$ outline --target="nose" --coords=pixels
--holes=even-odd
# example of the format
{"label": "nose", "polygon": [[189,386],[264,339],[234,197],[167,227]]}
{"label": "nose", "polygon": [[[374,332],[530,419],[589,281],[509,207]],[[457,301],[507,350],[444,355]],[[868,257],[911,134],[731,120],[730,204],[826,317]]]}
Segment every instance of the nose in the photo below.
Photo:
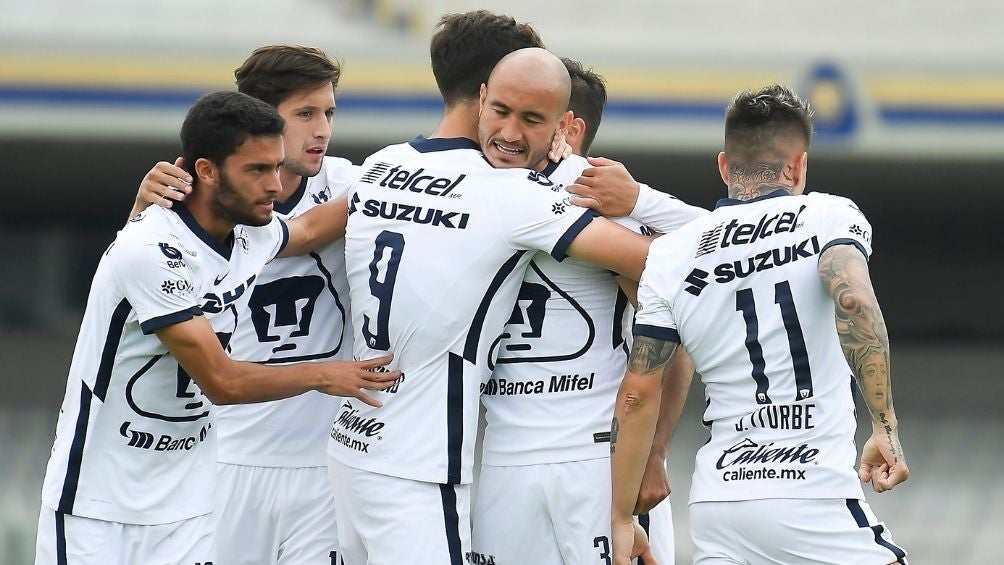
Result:
{"label": "nose", "polygon": [[329,139],[332,131],[332,119],[320,113],[314,125],[314,131],[313,135],[317,139],[325,141]]}
{"label": "nose", "polygon": [[511,118],[507,118],[502,124],[499,133],[505,142],[514,142],[520,140],[522,136],[517,121]]}
{"label": "nose", "polygon": [[281,184],[279,170],[277,169],[267,176],[267,181],[265,184],[265,191],[269,194],[278,194],[282,192],[282,186]]}

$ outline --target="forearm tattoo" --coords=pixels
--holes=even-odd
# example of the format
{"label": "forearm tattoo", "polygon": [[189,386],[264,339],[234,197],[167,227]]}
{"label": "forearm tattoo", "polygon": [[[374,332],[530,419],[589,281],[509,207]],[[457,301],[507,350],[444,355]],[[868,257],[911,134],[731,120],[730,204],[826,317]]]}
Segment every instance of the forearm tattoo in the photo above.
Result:
{"label": "forearm tattoo", "polygon": [[730,198],[746,200],[769,194],[779,189],[790,190],[792,181],[785,164],[781,162],[757,162],[729,165],[729,185],[728,190]]}
{"label": "forearm tattoo", "polygon": [[619,422],[616,416],[614,416],[612,422],[611,426],[610,439],[610,452],[612,455],[615,451],[619,430]]}
{"label": "forearm tattoo", "polygon": [[[642,336],[637,336],[634,341],[628,364],[629,371],[641,375],[651,373],[663,367],[668,363],[678,344],[673,342]],[[661,369],[658,375],[662,375]]]}
{"label": "forearm tattoo", "polygon": [[851,245],[838,245],[827,250],[821,257],[819,266],[820,276],[829,289],[835,305],[837,331],[843,352],[856,377],[874,421],[888,422],[893,410],[889,364],[889,341],[886,326],[873,290],[864,256]]}

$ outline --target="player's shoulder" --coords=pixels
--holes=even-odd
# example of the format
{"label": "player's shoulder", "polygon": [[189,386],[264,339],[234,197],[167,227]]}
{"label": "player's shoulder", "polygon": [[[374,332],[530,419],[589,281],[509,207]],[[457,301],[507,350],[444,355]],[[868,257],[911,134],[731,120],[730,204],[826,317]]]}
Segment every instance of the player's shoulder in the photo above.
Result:
{"label": "player's shoulder", "polygon": [[318,174],[309,178],[306,184],[304,198],[306,207],[311,207],[346,194],[350,185],[359,178],[361,168],[345,158],[326,156],[322,162],[322,166]]}
{"label": "player's shoulder", "polygon": [[360,166],[354,164],[347,159],[339,157],[325,156],[323,160],[320,175],[330,182],[350,182],[359,177]]}
{"label": "player's shoulder", "polygon": [[869,222],[864,213],[856,203],[848,197],[820,192],[812,192],[803,196],[814,210],[814,215],[824,222],[842,221],[849,220]]}
{"label": "player's shoulder", "polygon": [[550,161],[548,165],[544,170],[543,174],[555,183],[566,184],[571,184],[588,168],[592,166],[585,157],[573,154],[556,163]]}
{"label": "player's shoulder", "polygon": [[180,229],[175,212],[152,206],[135,217],[119,232],[115,240],[105,253],[111,261],[121,264],[126,271],[148,263],[164,261],[173,268],[198,259],[200,250],[188,231]]}
{"label": "player's shoulder", "polygon": [[860,209],[854,201],[848,197],[822,192],[814,191],[804,195],[808,202],[812,202],[820,206],[827,206],[831,207],[842,206],[848,206],[860,212]]}

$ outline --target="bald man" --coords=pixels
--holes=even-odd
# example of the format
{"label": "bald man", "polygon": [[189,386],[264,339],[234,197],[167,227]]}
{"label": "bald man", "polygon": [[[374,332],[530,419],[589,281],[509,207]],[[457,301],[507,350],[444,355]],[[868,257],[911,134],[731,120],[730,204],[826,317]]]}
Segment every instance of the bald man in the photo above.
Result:
{"label": "bald man", "polygon": [[[349,188],[350,208],[345,245],[356,358],[370,358],[369,352],[395,352],[393,368],[404,373],[395,387],[377,397],[384,405],[378,410],[351,399],[344,402],[333,426],[329,457],[342,552],[347,563],[461,563],[470,556],[470,497],[480,385],[491,375],[493,346],[514,306],[522,279],[534,251],[544,251],[559,259],[571,255],[637,279],[647,253],[648,240],[567,201],[567,194],[542,188],[539,175],[523,169],[497,170],[486,162],[475,140],[465,137],[419,138],[386,148],[369,157],[362,165],[362,177]],[[524,87],[536,94],[546,93],[530,112],[541,117],[541,127],[553,131],[567,115],[569,77],[563,65],[551,53],[535,50],[509,56],[534,61]]]}
{"label": "bald man", "polygon": [[[627,298],[609,271],[571,258],[561,262],[545,254],[537,254],[531,261],[510,319],[491,357],[497,359],[492,376],[481,392],[487,420],[481,469],[473,512],[473,549],[480,562],[554,564],[603,563],[610,554],[610,508],[609,433],[616,392],[627,366],[625,319],[631,319]],[[576,155],[554,164],[544,157],[553,135],[550,124],[567,120],[569,113],[558,111],[552,99],[565,96],[563,81],[547,82],[543,76],[527,85],[538,69],[552,67],[556,60],[546,51],[523,50],[501,61],[481,91],[479,138],[486,157],[495,167],[524,167],[545,173],[553,188],[574,182],[591,163]],[[635,210],[655,219],[656,231],[629,217],[614,220],[635,232],[671,231],[708,212],[663,194]],[[664,428],[670,429],[679,416],[694,367],[681,355],[673,369],[681,386],[666,388]],[[674,563],[671,509],[667,500],[653,510],[654,534],[665,551],[658,558],[662,565]],[[667,436],[660,450],[653,448],[652,476],[665,486],[660,497],[637,511],[643,512],[669,494],[664,462]],[[549,102],[552,115],[544,110]]]}

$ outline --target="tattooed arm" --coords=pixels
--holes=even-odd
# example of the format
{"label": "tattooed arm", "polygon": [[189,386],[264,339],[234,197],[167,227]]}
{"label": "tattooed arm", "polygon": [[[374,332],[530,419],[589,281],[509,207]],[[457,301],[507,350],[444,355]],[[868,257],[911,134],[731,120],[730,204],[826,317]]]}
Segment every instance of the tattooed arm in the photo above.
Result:
{"label": "tattooed arm", "polygon": [[824,251],[819,260],[820,279],[829,290],[835,305],[837,331],[844,354],[855,375],[871,415],[873,431],[862,452],[859,476],[863,482],[871,482],[875,492],[883,492],[906,480],[909,474],[898,435],[898,424],[893,405],[889,365],[889,341],[884,320],[873,289],[864,255],[853,245],[836,245]]}
{"label": "tattooed arm", "polygon": [[650,454],[661,404],[661,392],[663,376],[679,344],[644,336],[636,336],[624,379],[618,391],[611,431],[612,524],[614,564],[625,564],[648,544],[642,535],[636,536],[633,514],[647,460]]}
{"label": "tattooed arm", "polygon": [[666,466],[667,454],[674,431],[682,413],[694,374],[694,364],[685,350],[681,346],[676,351],[664,374],[659,413],[652,446],[645,469],[634,512],[640,514],[648,512],[672,493]]}

